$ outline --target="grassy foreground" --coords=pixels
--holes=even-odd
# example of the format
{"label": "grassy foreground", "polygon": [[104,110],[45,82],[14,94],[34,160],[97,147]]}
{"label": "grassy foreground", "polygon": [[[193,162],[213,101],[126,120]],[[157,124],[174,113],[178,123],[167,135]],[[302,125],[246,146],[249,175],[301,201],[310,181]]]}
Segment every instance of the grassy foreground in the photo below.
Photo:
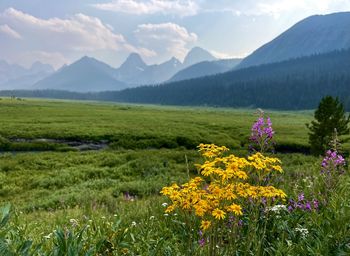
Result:
{"label": "grassy foreground", "polygon": [[[238,156],[246,156],[251,125],[257,117],[253,110],[205,109],[121,105],[37,100],[25,100],[21,101],[2,99],[0,104],[2,147],[3,152],[0,157],[0,192],[2,208],[0,223],[0,255],[211,255],[201,245],[200,224],[195,218],[190,221],[181,211],[165,214],[162,204],[170,202],[158,194],[162,188],[175,182],[181,184],[199,173],[193,164],[204,162],[195,147],[202,142],[228,146]],[[319,170],[322,159],[298,153],[277,153],[283,164],[284,173],[274,180],[274,185],[285,191],[288,197],[284,204],[289,205],[289,199],[297,200],[302,193],[307,201],[317,200],[321,203],[317,210],[282,211],[268,218],[269,232],[251,239],[251,226],[244,224],[240,230],[240,241],[234,250],[237,255],[346,255],[350,252],[350,184],[348,170],[341,178],[334,191],[327,196],[327,202],[322,203],[326,196]],[[313,118],[311,112],[268,112],[276,132],[277,152],[307,150],[307,132],[305,124]],[[96,151],[78,151],[68,145],[61,145],[70,140],[103,142],[109,145],[107,149]],[[35,139],[53,139],[65,141],[59,145],[46,141],[35,141]],[[218,249],[219,255],[233,255],[234,251],[228,251],[223,247]],[[259,231],[259,225],[266,222],[257,222],[255,226]],[[5,206],[11,202],[11,209]],[[302,233],[303,228],[307,230],[307,234]],[[248,240],[253,240],[253,244],[248,244]]]}

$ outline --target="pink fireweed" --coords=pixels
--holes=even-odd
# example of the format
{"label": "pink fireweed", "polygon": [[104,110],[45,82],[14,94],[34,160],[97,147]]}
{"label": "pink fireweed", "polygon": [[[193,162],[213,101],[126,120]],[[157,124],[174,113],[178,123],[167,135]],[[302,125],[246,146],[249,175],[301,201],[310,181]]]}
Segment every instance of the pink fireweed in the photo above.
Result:
{"label": "pink fireweed", "polygon": [[250,140],[253,143],[250,145],[251,149],[256,150],[262,152],[272,149],[274,144],[273,139],[274,131],[272,127],[272,123],[270,117],[267,117],[265,122],[265,119],[263,115],[263,113],[262,112],[260,116],[257,120],[253,125],[251,129],[251,133]]}
{"label": "pink fireweed", "polygon": [[342,155],[341,155],[336,151],[328,150],[326,153],[326,155],[323,160],[321,166],[322,166],[321,173],[328,174],[329,174],[332,172],[336,172],[339,174],[345,173],[344,172],[345,160]]}

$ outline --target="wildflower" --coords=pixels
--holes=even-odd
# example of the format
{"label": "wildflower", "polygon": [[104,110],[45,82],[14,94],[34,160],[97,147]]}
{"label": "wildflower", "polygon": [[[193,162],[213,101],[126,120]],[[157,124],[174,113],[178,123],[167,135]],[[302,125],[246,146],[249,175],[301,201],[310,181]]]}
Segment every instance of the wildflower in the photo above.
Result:
{"label": "wildflower", "polygon": [[135,227],[137,224],[134,220],[131,224],[132,227]]}
{"label": "wildflower", "polygon": [[293,199],[290,199],[288,203],[288,211],[291,212],[297,209],[303,210],[304,211],[308,211],[317,210],[319,206],[319,203],[317,199],[313,199],[312,201],[307,200],[305,197],[304,193],[300,193],[298,196],[298,201],[294,201]]}
{"label": "wildflower", "polygon": [[175,205],[170,205],[170,207],[169,205],[165,211],[167,213],[169,213],[175,210]]}
{"label": "wildflower", "polygon": [[266,123],[263,115],[264,115],[262,111],[261,110],[259,118],[257,120],[253,125],[251,129],[251,133],[250,140],[253,144],[254,145],[251,145],[252,150],[257,148],[260,152],[264,152],[266,150],[270,149],[273,145],[273,141],[272,141],[274,133],[275,133],[272,127],[272,123],[270,118],[268,116],[266,119]]}
{"label": "wildflower", "polygon": [[49,233],[49,234],[43,237],[46,239],[50,239],[52,237],[53,233]]}
{"label": "wildflower", "polygon": [[[199,150],[205,158],[204,163],[197,165],[200,175],[181,185],[174,184],[163,188],[160,193],[169,198],[172,204],[163,203],[162,206],[166,208],[164,216],[169,216],[169,213],[178,210],[198,218],[201,224],[200,227],[203,232],[214,226],[222,231],[222,225],[232,228],[233,224],[240,227],[245,224],[238,217],[243,215],[243,207],[244,203],[251,205],[261,202],[272,207],[279,202],[278,199],[284,200],[287,196],[283,191],[272,186],[263,186],[263,180],[271,176],[273,176],[269,174],[282,172],[281,163],[279,159],[271,157],[266,157],[262,153],[258,152],[247,158],[239,157],[232,154],[223,156],[228,149],[211,144],[200,144]],[[251,184],[250,182],[256,182],[255,177],[259,177],[258,185]],[[228,221],[222,221],[228,216]],[[251,175],[256,175],[251,180]],[[286,208],[286,206],[277,206],[282,207]]]}
{"label": "wildflower", "polygon": [[306,202],[304,208],[306,209],[304,210],[311,211],[312,210],[310,202]]}
{"label": "wildflower", "polygon": [[206,243],[205,238],[201,238],[198,242],[200,246],[200,247],[204,247],[205,245],[205,241]]}
{"label": "wildflower", "polygon": [[203,220],[202,219],[201,225],[201,229],[205,230],[204,231],[208,229],[211,225],[211,221]]}
{"label": "wildflower", "polygon": [[299,227],[295,228],[295,231],[300,233],[300,235],[304,238],[306,238],[307,237],[309,233],[308,229],[304,228],[300,228]]}
{"label": "wildflower", "polygon": [[236,204],[233,204],[227,207],[227,211],[232,212],[237,215],[243,215],[241,206]]}
{"label": "wildflower", "polygon": [[328,150],[326,153],[326,155],[323,160],[321,166],[322,166],[321,173],[325,173],[328,174],[332,172],[332,171],[336,171],[341,174],[344,172],[345,160],[342,155],[341,155],[336,151]]}
{"label": "wildflower", "polygon": [[287,205],[275,205],[275,206],[267,208],[266,210],[269,211],[274,212],[278,214],[283,211],[287,211],[288,210],[286,206]]}
{"label": "wildflower", "polygon": [[305,198],[304,193],[302,193],[298,195],[298,200],[299,202],[304,200]]}
{"label": "wildflower", "polygon": [[224,219],[226,214],[224,211],[217,208],[212,212],[212,214],[215,218],[221,220],[219,219]]}

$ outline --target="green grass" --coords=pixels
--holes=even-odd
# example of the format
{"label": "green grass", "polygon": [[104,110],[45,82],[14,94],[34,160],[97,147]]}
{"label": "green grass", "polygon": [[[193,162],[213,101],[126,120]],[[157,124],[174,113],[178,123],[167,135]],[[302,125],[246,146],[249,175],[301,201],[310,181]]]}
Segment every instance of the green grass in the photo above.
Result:
{"label": "green grass", "polygon": [[[120,105],[109,103],[60,101],[28,99],[21,101],[2,99],[0,103],[0,148],[4,151],[0,155],[0,204],[12,203],[10,222],[0,220],[0,255],[125,255],[168,255],[202,255],[198,243],[198,226],[186,226],[184,216],[164,216],[164,208],[160,205],[167,200],[159,195],[160,188],[175,182],[181,183],[198,174],[194,164],[203,161],[195,148],[200,142],[229,146],[233,153],[243,156],[247,154],[248,140],[251,125],[257,118],[256,110],[242,109],[238,110],[228,109]],[[265,255],[345,255],[350,249],[350,226],[344,223],[350,223],[350,188],[349,175],[345,174],[340,182],[339,189],[331,198],[331,204],[319,213],[286,215],[279,221],[281,230],[276,233],[276,239],[266,246]],[[319,174],[321,158],[297,153],[308,150],[306,123],[312,121],[312,112],[279,112],[266,110],[267,115],[271,116],[276,135],[277,151],[290,151],[295,153],[278,153],[277,157],[282,160],[284,172],[276,182],[276,186],[285,190],[289,198],[296,198],[301,191],[309,199],[321,197],[317,192],[320,186]],[[109,148],[98,151],[77,151],[64,144],[29,141],[15,142],[14,138],[35,139],[39,138],[80,141],[107,141]],[[293,230],[299,225],[309,228],[311,235],[303,241]],[[78,225],[72,224],[71,219],[77,220]],[[30,243],[29,252],[23,253]],[[133,200],[127,199],[126,194],[130,195]],[[51,233],[52,238],[44,238]],[[281,240],[280,234],[287,237]],[[88,254],[89,250],[95,253]]]}
{"label": "green grass", "polygon": [[[180,146],[193,149],[197,145],[202,142],[214,143],[228,146],[232,148],[246,147],[247,140],[252,122],[257,118],[256,110],[239,110],[204,108],[184,108],[149,106],[123,105],[60,101],[30,100],[19,101],[4,99],[0,103],[0,114],[1,118],[0,135],[8,139],[15,138],[38,138],[88,140],[98,141],[103,140],[108,140],[114,148],[174,148]],[[312,120],[312,114],[308,112],[266,112],[273,119],[278,144],[307,146],[307,130],[305,124]]]}

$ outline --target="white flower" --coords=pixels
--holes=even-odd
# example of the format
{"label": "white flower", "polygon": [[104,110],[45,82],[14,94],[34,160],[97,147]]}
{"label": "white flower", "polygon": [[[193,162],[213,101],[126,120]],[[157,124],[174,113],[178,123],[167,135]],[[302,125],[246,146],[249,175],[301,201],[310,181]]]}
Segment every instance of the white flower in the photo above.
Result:
{"label": "white flower", "polygon": [[162,204],[163,207],[167,207],[168,205],[169,204],[165,202],[163,203]]}
{"label": "white flower", "polygon": [[164,216],[167,217],[170,215],[166,213],[165,212]]}
{"label": "white flower", "polygon": [[270,212],[280,213],[282,211],[288,211],[287,207],[284,205],[274,205],[276,206],[266,208],[266,211],[272,211]]}
{"label": "white flower", "polygon": [[131,224],[132,227],[133,225],[133,227],[137,225],[137,224],[134,220]]}
{"label": "white flower", "polygon": [[303,238],[305,238],[309,233],[308,229],[304,228],[297,228],[299,227],[295,228],[295,231],[300,233]]}
{"label": "white flower", "polygon": [[49,235],[44,236],[45,239],[50,239],[53,234],[51,233],[47,234]]}

